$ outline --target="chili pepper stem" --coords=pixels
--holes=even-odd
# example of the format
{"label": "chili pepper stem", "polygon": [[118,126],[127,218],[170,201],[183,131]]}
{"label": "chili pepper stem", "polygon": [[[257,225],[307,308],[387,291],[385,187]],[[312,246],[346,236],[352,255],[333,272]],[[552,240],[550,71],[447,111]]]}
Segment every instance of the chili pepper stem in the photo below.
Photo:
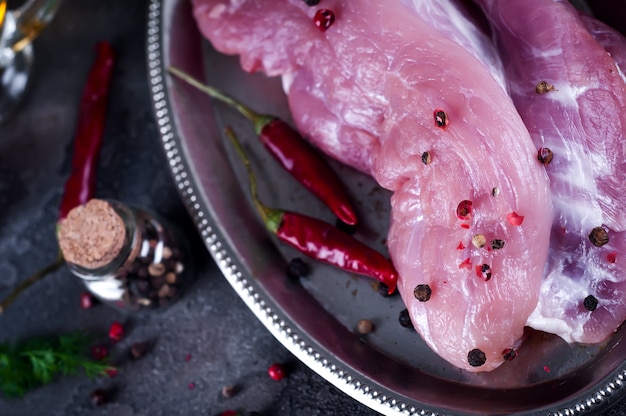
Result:
{"label": "chili pepper stem", "polygon": [[4,312],[21,294],[23,292],[31,286],[59,268],[64,264],[64,259],[59,249],[59,251],[55,260],[55,261],[32,275],[20,283],[0,304],[0,314]]}
{"label": "chili pepper stem", "polygon": [[229,105],[237,110],[254,124],[256,133],[260,134],[264,126],[273,120],[274,117],[257,113],[249,107],[232,97],[208,85],[202,83],[188,74],[175,67],[168,67],[168,72],[203,92],[211,97]]}
{"label": "chili pepper stem", "polygon": [[258,196],[256,177],[252,169],[250,161],[245,152],[241,144],[230,127],[228,127],[224,130],[227,136],[233,145],[234,149],[246,168],[251,194],[255,207],[261,216],[264,223],[271,232],[276,233],[280,225],[283,215],[282,211],[268,207],[261,202]]}

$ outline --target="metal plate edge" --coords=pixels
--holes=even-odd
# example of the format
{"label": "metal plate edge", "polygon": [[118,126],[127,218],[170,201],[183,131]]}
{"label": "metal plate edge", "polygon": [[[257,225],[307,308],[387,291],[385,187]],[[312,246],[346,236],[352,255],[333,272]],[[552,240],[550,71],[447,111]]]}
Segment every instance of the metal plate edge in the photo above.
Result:
{"label": "metal plate edge", "polygon": [[[210,216],[199,201],[199,188],[181,154],[181,141],[176,123],[173,119],[165,78],[166,58],[163,39],[168,35],[164,30],[168,17],[163,13],[174,0],[149,0],[146,32],[146,54],[148,77],[151,100],[158,131],[175,184],[208,250],[226,279],[247,306],[276,339],[302,362],[338,389],[371,409],[390,416],[401,415],[418,415],[431,416],[440,415],[438,411],[426,408],[421,404],[408,401],[382,388],[368,384],[359,379],[358,374],[352,372],[333,360],[328,352],[313,346],[314,342],[291,326],[289,322],[283,319],[273,306],[254,286],[234,262],[228,248],[220,239]],[[612,399],[624,393],[626,378],[626,368],[622,367],[603,382],[601,387],[584,397],[544,411],[548,416],[570,416],[594,413],[605,408]]]}

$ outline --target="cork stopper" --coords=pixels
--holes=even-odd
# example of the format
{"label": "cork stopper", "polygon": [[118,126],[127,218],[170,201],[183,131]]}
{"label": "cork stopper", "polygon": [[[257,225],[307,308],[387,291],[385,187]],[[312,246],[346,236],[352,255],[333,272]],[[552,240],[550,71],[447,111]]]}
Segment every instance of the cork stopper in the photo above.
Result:
{"label": "cork stopper", "polygon": [[124,221],[107,201],[92,199],[85,205],[76,207],[70,211],[66,218],[60,222],[58,234],[59,245],[66,261],[88,269],[96,269],[108,264],[120,254],[124,244],[126,231]]}

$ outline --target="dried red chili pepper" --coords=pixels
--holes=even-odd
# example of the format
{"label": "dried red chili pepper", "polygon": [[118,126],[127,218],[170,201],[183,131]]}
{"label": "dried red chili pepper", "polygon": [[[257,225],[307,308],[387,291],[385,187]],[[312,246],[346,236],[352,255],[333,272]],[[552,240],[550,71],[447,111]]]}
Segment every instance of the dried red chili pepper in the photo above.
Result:
{"label": "dried red chili pepper", "polygon": [[210,96],[233,107],[254,124],[255,130],[262,143],[281,165],[287,171],[330,208],[333,213],[346,224],[353,225],[357,224],[357,216],[346,191],[341,181],[322,157],[297,131],[284,121],[274,116],[257,113],[235,99],[226,95],[214,88],[203,84],[189,75],[176,68],[170,67],[169,72]]}
{"label": "dried red chili pepper", "polygon": [[96,165],[101,147],[105,121],[107,100],[111,82],[114,59],[113,49],[108,42],[102,42],[97,45],[97,55],[85,85],[79,106],[78,123],[74,141],[74,152],[72,162],[72,172],[65,185],[65,189],[59,212],[59,220],[64,219],[72,208],[84,204],[94,196]]}
{"label": "dried red chili pepper", "polygon": [[[114,61],[114,54],[111,46],[107,41],[96,44],[97,54],[84,87],[79,107],[78,124],[74,140],[74,152],[72,162],[72,173],[66,182],[63,196],[60,204],[58,220],[64,219],[72,208],[85,203],[94,196],[96,164],[101,146],[104,127],[107,100]],[[0,314],[4,311],[24,290],[54,271],[65,263],[60,250],[54,262],[30,276],[19,284],[10,295],[0,303]]]}
{"label": "dried red chili pepper", "polygon": [[317,260],[354,273],[374,278],[385,284],[388,288],[389,295],[395,291],[397,283],[397,272],[391,261],[378,252],[328,223],[315,218],[296,213],[268,207],[262,204],[257,195],[256,180],[248,159],[231,129],[227,129],[226,133],[246,167],[253,201],[267,228],[282,241],[297,249],[301,252]]}

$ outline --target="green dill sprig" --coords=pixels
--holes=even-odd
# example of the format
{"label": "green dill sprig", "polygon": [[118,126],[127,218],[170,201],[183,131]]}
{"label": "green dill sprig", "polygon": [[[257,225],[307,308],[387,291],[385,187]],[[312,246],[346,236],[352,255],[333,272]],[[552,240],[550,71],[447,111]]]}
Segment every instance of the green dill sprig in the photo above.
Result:
{"label": "green dill sprig", "polygon": [[6,397],[19,397],[24,395],[29,389],[52,382],[58,375],[71,375],[76,374],[81,370],[90,378],[104,374],[109,370],[115,369],[106,360],[96,361],[87,356],[90,339],[78,331],[68,334],[52,337],[42,337],[30,339],[16,344],[0,344],[0,390]]}

